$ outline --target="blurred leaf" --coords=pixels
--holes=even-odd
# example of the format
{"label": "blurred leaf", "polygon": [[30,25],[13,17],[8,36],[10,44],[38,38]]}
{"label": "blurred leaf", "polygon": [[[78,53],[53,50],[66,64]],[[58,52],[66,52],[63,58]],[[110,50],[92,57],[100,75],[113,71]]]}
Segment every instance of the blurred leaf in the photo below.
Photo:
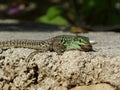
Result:
{"label": "blurred leaf", "polygon": [[39,22],[48,24],[61,25],[68,25],[69,23],[65,18],[61,16],[61,15],[64,10],[64,9],[60,7],[57,7],[53,6],[55,7],[50,7],[45,15],[38,18],[37,19],[36,21]]}
{"label": "blurred leaf", "polygon": [[45,14],[44,16],[39,17],[35,20],[38,22],[47,23],[49,23],[49,19],[47,18],[46,18]]}
{"label": "blurred leaf", "polygon": [[51,24],[53,24],[56,25],[54,24],[59,25],[68,25],[69,24],[67,20],[61,16],[59,16],[55,17],[55,18],[51,20]]}
{"label": "blurred leaf", "polygon": [[63,14],[61,13],[65,10],[61,7],[57,6],[52,6],[54,7],[51,7],[48,9],[46,14],[47,18],[52,19],[57,16],[61,14]]}

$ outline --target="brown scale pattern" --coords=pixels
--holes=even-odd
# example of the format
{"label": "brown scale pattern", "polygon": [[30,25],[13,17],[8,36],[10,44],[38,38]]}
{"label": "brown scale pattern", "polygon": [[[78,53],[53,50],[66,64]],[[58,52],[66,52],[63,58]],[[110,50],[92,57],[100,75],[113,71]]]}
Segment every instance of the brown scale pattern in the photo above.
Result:
{"label": "brown scale pattern", "polygon": [[22,47],[26,48],[39,49],[37,50],[46,48],[48,49],[50,46],[52,42],[49,40],[44,41],[36,40],[11,40],[7,41],[0,41],[0,48],[5,47]]}

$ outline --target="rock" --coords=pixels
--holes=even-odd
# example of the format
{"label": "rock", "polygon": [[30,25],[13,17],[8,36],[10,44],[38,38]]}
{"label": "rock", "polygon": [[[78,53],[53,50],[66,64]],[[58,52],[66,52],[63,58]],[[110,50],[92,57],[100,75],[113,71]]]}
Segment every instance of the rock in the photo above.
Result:
{"label": "rock", "polygon": [[108,84],[103,83],[105,84],[100,84],[87,86],[79,86],[72,89],[69,90],[116,90],[116,89]]}

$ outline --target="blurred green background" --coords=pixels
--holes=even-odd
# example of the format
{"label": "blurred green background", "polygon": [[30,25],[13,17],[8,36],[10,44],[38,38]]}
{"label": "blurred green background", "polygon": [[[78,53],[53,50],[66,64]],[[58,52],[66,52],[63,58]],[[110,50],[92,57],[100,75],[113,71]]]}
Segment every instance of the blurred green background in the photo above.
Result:
{"label": "blurred green background", "polygon": [[51,24],[56,25],[78,25],[78,26],[82,24],[89,25],[101,25],[108,26],[119,25],[120,23],[120,0],[0,0],[0,19],[17,19],[21,21],[30,21],[34,22]]}

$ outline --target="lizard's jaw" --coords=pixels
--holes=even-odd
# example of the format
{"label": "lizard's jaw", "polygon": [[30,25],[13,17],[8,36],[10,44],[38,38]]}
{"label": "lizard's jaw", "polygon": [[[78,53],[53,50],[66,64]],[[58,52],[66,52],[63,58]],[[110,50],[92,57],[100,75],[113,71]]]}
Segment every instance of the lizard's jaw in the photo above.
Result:
{"label": "lizard's jaw", "polygon": [[85,45],[81,46],[81,49],[86,52],[93,51],[92,45]]}

